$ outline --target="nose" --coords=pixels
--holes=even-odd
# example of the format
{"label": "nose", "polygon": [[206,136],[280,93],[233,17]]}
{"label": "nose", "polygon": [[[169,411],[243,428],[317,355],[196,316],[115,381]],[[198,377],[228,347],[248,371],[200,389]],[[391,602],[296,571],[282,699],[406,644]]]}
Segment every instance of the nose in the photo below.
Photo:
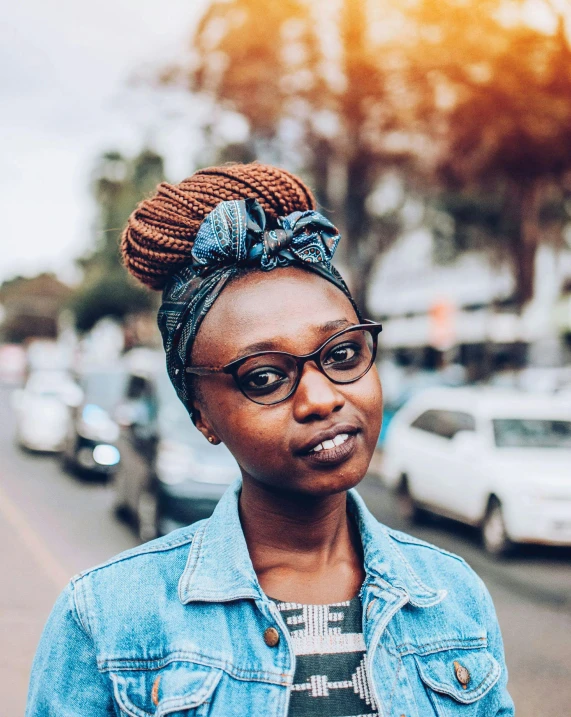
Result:
{"label": "nose", "polygon": [[299,384],[294,395],[293,411],[295,420],[302,423],[314,420],[320,420],[326,418],[332,413],[340,410],[345,403],[345,398],[336,385],[332,382],[311,362],[307,362],[304,367]]}

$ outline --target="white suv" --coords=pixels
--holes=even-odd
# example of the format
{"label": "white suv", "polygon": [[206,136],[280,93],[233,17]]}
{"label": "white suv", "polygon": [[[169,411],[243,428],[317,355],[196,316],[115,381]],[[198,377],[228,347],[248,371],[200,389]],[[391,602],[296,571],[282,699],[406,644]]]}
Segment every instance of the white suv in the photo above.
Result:
{"label": "white suv", "polygon": [[484,547],[494,555],[506,554],[516,543],[543,543],[557,545],[571,545],[571,401],[560,398],[486,388],[439,388],[425,391],[408,402],[395,416],[388,429],[382,469],[384,484],[398,492],[403,512],[413,520],[424,509],[482,528]]}

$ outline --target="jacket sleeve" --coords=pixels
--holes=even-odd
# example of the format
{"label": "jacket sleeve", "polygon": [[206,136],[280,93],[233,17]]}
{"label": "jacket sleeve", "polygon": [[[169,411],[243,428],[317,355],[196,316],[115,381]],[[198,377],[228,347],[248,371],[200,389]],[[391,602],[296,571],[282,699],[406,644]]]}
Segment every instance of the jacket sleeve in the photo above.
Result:
{"label": "jacket sleeve", "polygon": [[59,597],[46,624],[33,662],[26,713],[26,717],[109,717],[117,714],[114,708],[110,685],[97,669],[96,653],[92,639],[80,621],[74,599],[74,586],[72,582]]}
{"label": "jacket sleeve", "polygon": [[496,613],[490,593],[482,580],[478,578],[482,596],[482,603],[483,619],[487,630],[488,644],[488,649],[499,664],[501,669],[501,674],[490,695],[490,701],[486,703],[486,717],[512,717],[515,713],[514,703],[507,689],[508,673],[506,664],[502,637]]}

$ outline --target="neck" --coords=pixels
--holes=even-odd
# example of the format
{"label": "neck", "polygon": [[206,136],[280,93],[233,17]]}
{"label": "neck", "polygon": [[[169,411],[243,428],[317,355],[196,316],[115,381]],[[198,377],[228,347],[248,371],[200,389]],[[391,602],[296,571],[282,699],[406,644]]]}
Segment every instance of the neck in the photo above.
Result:
{"label": "neck", "polygon": [[315,555],[317,553],[328,554],[349,533],[349,523],[347,513],[347,496],[346,492],[321,497],[293,495],[289,493],[276,491],[253,480],[246,478],[243,483],[240,499],[240,518],[249,549],[262,545],[281,552],[304,553]]}
{"label": "neck", "polygon": [[245,476],[240,499],[240,516],[250,558],[263,590],[270,596],[288,601],[307,603],[326,603],[350,599],[356,595],[364,578],[362,548],[358,532],[347,514],[347,492],[320,497],[294,495],[275,491]]}

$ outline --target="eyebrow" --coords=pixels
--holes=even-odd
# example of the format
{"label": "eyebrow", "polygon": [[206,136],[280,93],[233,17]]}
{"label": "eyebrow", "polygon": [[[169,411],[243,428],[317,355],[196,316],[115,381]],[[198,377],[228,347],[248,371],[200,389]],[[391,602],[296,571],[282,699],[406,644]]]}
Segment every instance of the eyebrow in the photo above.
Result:
{"label": "eyebrow", "polygon": [[[243,348],[233,360],[237,360],[250,354],[262,351],[280,351],[279,345],[282,342],[278,339],[272,339],[253,343]],[[330,321],[314,329],[319,335],[332,334],[355,324],[345,319]]]}

